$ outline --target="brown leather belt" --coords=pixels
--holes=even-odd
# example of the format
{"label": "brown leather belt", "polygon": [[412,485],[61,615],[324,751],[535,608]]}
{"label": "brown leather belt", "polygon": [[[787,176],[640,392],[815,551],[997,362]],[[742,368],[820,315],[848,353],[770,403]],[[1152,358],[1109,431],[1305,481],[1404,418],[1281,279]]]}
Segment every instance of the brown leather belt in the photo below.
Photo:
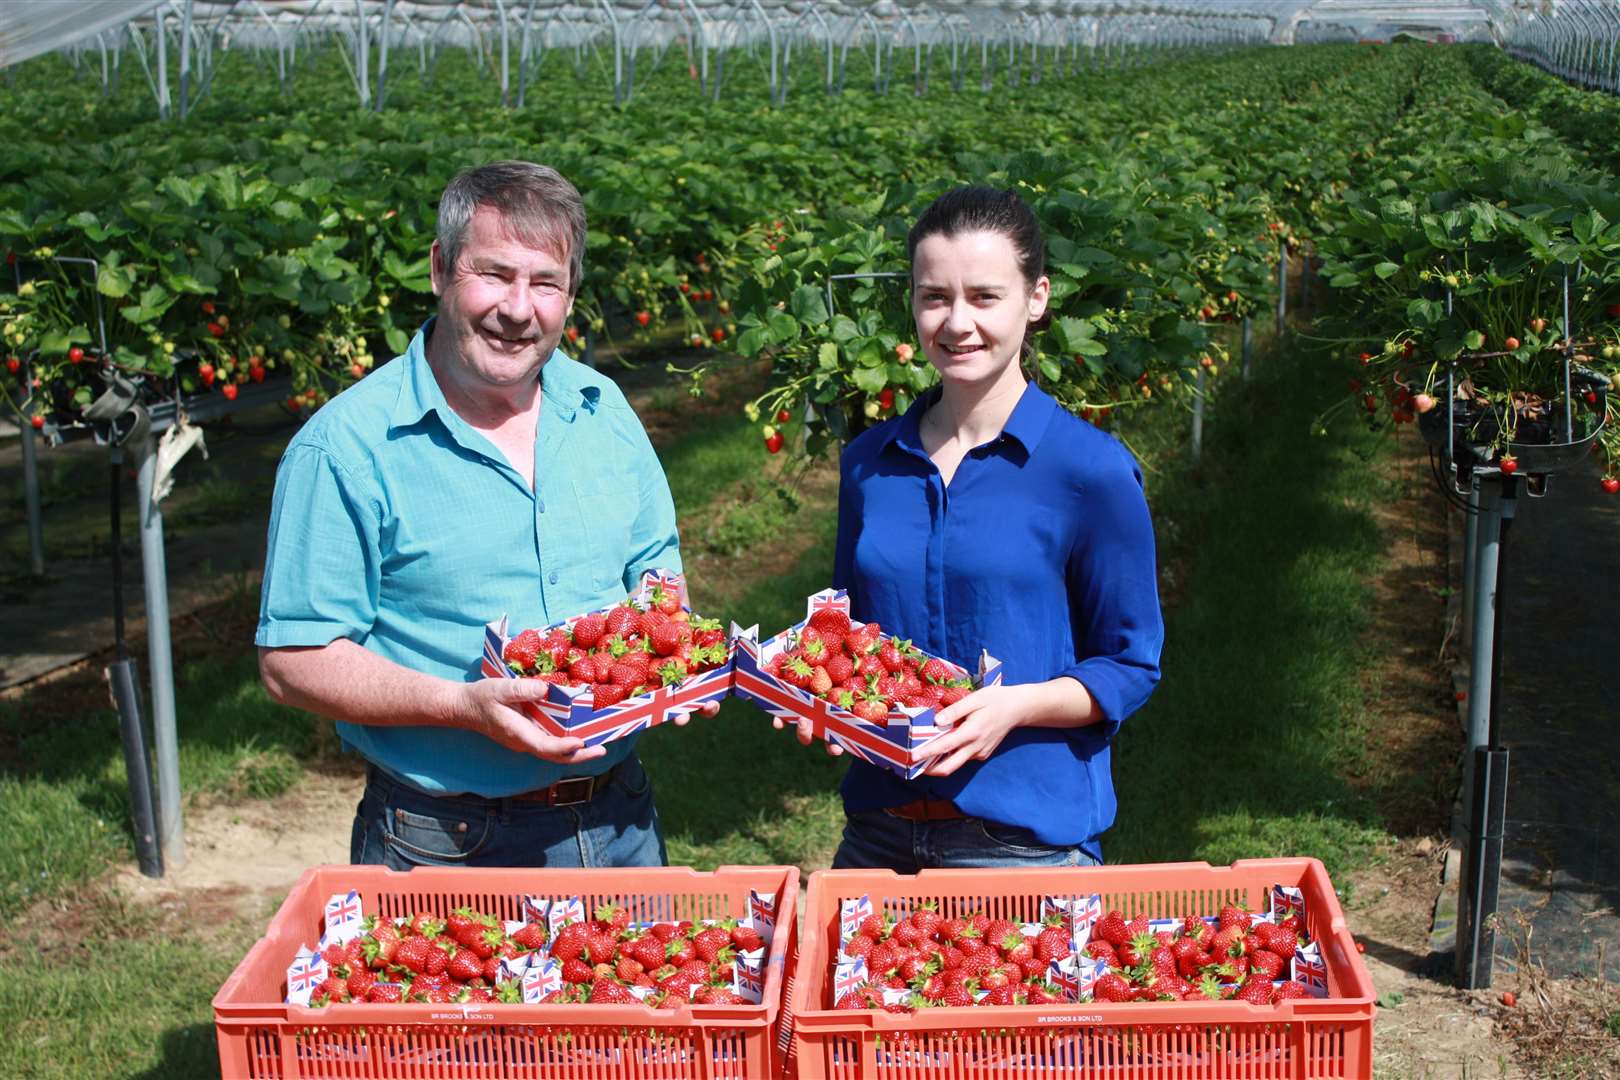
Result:
{"label": "brown leather belt", "polygon": [[613,769],[606,773],[595,776],[566,778],[546,787],[510,796],[514,801],[538,802],[550,807],[559,807],[583,804],[594,799],[610,780]]}
{"label": "brown leather belt", "polygon": [[924,798],[900,806],[885,808],[884,812],[892,816],[917,823],[939,821],[960,820],[968,817],[951,800],[945,800]]}

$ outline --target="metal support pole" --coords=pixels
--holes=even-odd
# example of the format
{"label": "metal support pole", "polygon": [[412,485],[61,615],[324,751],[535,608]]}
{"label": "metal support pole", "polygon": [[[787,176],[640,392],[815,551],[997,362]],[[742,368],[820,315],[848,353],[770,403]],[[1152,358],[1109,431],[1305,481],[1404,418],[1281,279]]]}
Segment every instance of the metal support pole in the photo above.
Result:
{"label": "metal support pole", "polygon": [[1473,573],[1478,557],[1478,529],[1480,516],[1481,485],[1477,473],[1471,473],[1464,530],[1464,554],[1461,580],[1466,583],[1463,590],[1460,634],[1457,646],[1460,654],[1471,650],[1474,632],[1476,591],[1470,586],[1474,579]]}
{"label": "metal support pole", "polygon": [[37,437],[29,419],[19,414],[17,419],[20,428],[23,472],[31,571],[35,576],[41,576],[45,573],[42,519],[38,473]]}
{"label": "metal support pole", "polygon": [[158,831],[160,847],[170,866],[182,864],[185,859],[181,812],[174,691],[162,515],[153,495],[157,463],[156,440],[149,435],[138,466],[138,498],[154,736],[158,782]]}
{"label": "metal support pole", "polygon": [[1196,463],[1201,459],[1205,405],[1206,377],[1206,368],[1199,366],[1196,376],[1194,401],[1193,406],[1190,439],[1190,448],[1192,460]]}
{"label": "metal support pole", "polygon": [[1242,360],[1241,365],[1241,371],[1243,379],[1247,380],[1251,377],[1252,367],[1252,323],[1249,316],[1245,315],[1242,320],[1241,347]]}
{"label": "metal support pole", "polygon": [[1301,318],[1306,318],[1311,307],[1310,284],[1312,273],[1312,257],[1308,254],[1302,254],[1300,277],[1299,298],[1298,306]]}
{"label": "metal support pole", "polygon": [[1286,331],[1286,322],[1288,291],[1288,252],[1286,243],[1279,245],[1278,283],[1279,291],[1276,310],[1277,334],[1280,338]]}
{"label": "metal support pole", "polygon": [[157,94],[160,118],[166,120],[170,117],[170,96],[167,66],[167,45],[164,7],[158,7],[155,13],[155,26],[157,77]]}
{"label": "metal support pole", "polygon": [[121,512],[121,501],[123,480],[122,451],[115,446],[109,456],[110,491],[109,495],[116,654],[106,673],[113,704],[119,716],[133,833],[139,868],[144,877],[162,877],[163,865],[154,816],[149,766],[140,706],[136,666],[128,655],[124,630]]}
{"label": "metal support pole", "polygon": [[[1460,986],[1475,989],[1490,984],[1494,935],[1488,921],[1495,912],[1500,869],[1501,822],[1505,800],[1506,753],[1498,746],[1495,695],[1500,668],[1500,647],[1502,588],[1501,562],[1503,542],[1515,512],[1517,480],[1511,477],[1486,477],[1480,480],[1475,564],[1469,587],[1475,591],[1468,711],[1467,747],[1463,790],[1467,801],[1463,811],[1470,830],[1464,850],[1457,925],[1457,973]],[[1497,802],[1496,786],[1501,785],[1501,801]]]}

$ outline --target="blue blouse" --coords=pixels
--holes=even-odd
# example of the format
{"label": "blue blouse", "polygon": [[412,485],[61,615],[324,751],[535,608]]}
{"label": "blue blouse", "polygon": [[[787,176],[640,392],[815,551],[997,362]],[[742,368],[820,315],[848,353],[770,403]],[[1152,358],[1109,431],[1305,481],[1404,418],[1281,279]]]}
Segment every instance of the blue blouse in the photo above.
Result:
{"label": "blue blouse", "polygon": [[858,760],[852,761],[842,788],[846,810],[853,813],[901,805],[925,796],[953,800],[965,814],[1028,829],[1048,845],[1079,846],[1100,860],[1100,836],[1116,818],[1109,743],[1123,721],[1147,700],[1158,680],[1163,629],[1157,593],[1154,537],[1138,466],[1119,441],[1062,409],[1033,383],[1028,385],[1000,435],[967,453],[947,486],[923,447],[918,424],[939,391],[924,395],[907,412],[862,433],[842,454],[834,585],[848,590],[853,616],[911,640],[924,650],[976,670],[981,648],[1003,662],[1006,684],[1035,683],[1069,675],[1087,687],[1104,720],[1076,729],[1015,728],[986,762],[969,762],[951,776],[907,780]]}

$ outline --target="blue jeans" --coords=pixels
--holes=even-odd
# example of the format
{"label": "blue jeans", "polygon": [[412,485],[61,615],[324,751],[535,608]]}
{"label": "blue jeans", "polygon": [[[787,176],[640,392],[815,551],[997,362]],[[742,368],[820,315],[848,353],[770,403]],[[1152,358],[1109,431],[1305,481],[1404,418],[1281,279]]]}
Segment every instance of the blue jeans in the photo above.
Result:
{"label": "blue jeans", "polygon": [[916,823],[879,810],[847,814],[842,841],[833,859],[833,869],[891,869],[904,874],[932,868],[1017,867],[1040,867],[1096,865],[1098,861],[1077,847],[1054,847],[1042,843],[1029,830],[976,818]]}
{"label": "blue jeans", "polygon": [[350,862],[407,870],[417,866],[542,867],[613,867],[666,865],[666,853],[654,807],[650,781],[638,757],[633,754],[609,772],[609,781],[590,802],[558,807],[507,798],[490,799],[475,795],[433,796],[410,787],[375,767],[369,768],[366,787],[353,822]]}

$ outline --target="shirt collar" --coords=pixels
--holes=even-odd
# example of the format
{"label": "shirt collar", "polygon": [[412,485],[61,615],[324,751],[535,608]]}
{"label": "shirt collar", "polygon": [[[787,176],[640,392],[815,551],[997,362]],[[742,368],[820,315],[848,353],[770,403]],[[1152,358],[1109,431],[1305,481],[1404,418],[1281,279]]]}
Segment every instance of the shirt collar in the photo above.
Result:
{"label": "shirt collar", "polygon": [[[443,427],[455,437],[463,422],[449,405],[426,357],[426,342],[433,332],[436,317],[430,316],[412,340],[405,354],[405,370],[391,417],[391,430],[417,425],[430,414],[437,414]],[[552,361],[563,354],[559,352],[542,368],[541,381],[546,415],[553,415],[571,423],[579,407],[594,412],[600,392],[597,387],[579,385],[577,380],[570,378],[564,367]]]}
{"label": "shirt collar", "polygon": [[[1018,402],[1003,428],[1002,435],[1016,441],[1022,447],[1026,458],[1040,441],[1059,405],[1033,382],[1028,382]],[[937,386],[921,395],[894,425],[884,443],[884,449],[892,444],[913,453],[926,455],[920,436],[921,416],[940,398],[941,388]]]}

